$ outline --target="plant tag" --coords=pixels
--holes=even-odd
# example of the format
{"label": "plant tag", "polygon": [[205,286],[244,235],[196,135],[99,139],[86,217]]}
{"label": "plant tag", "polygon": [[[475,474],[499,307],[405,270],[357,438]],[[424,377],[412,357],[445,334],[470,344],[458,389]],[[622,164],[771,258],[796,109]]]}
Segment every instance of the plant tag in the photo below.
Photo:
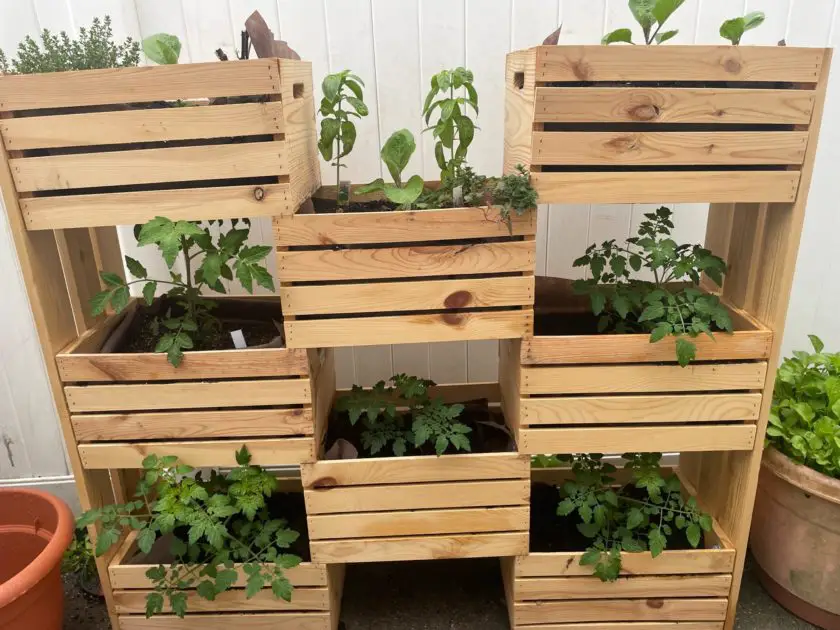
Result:
{"label": "plant tag", "polygon": [[233,342],[236,349],[245,349],[247,346],[242,330],[235,330],[230,333]]}
{"label": "plant tag", "polygon": [[460,207],[464,205],[463,187],[460,185],[453,188],[453,205],[456,207]]}

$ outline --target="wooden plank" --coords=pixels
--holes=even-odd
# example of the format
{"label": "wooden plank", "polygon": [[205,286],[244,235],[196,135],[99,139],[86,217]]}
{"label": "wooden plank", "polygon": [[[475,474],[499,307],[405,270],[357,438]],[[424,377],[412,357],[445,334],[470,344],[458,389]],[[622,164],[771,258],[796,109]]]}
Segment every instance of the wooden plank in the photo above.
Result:
{"label": "wooden plank", "polygon": [[305,490],[307,514],[336,514],[381,511],[482,507],[493,507],[527,505],[530,495],[530,480],[514,480],[410,484],[404,485],[337,487]]}
{"label": "wooden plank", "polygon": [[755,171],[727,170],[723,171],[674,171],[598,172],[544,172],[531,174],[531,182],[538,194],[541,203],[660,203],[663,198],[675,203],[704,202],[730,202],[734,199],[743,202],[790,202],[795,199],[800,175],[799,171]]}
{"label": "wooden plank", "polygon": [[531,134],[534,129],[534,97],[536,49],[508,53],[506,57],[505,80],[504,147],[504,155],[503,168],[505,173],[514,173],[518,164],[531,165]]}
{"label": "wooden plank", "polygon": [[316,125],[312,66],[312,62],[283,59],[277,59],[281,78],[281,94],[270,99],[282,101],[289,166],[291,196],[296,210],[302,202],[312,196],[320,185],[320,169]]}
{"label": "wooden plank", "polygon": [[623,122],[634,123],[759,124],[809,124],[814,106],[815,92],[810,90],[740,89],[735,88],[674,88],[633,86],[627,87],[536,87],[535,122],[616,123]]}
{"label": "wooden plank", "polygon": [[295,613],[283,612],[259,614],[250,613],[242,614],[203,614],[194,616],[188,615],[182,619],[172,615],[158,615],[148,619],[144,616],[132,615],[123,615],[119,617],[120,630],[230,630],[234,627],[238,630],[330,630],[330,614],[326,612],[313,612]]}
{"label": "wooden plank", "polygon": [[621,365],[545,367],[522,366],[521,374],[521,393],[535,395],[622,393],[724,391],[761,389],[767,372],[767,364],[762,362],[750,363],[690,364],[685,367],[674,365]]}
{"label": "wooden plank", "polygon": [[21,200],[21,210],[28,230],[50,230],[74,227],[90,227],[144,223],[156,216],[165,216],[173,220],[199,220],[209,215],[219,219],[279,215],[293,212],[297,209],[290,201],[289,184],[270,184],[128,192],[26,198]]}
{"label": "wooden plank", "polygon": [[193,467],[236,467],[235,452],[245,444],[252,455],[252,464],[263,466],[291,465],[315,459],[315,443],[311,437],[296,438],[223,440],[207,441],[158,441],[154,442],[81,444],[78,448],[83,466],[88,469],[140,468],[145,457],[150,454],[177,456],[181,462]]}
{"label": "wooden plank", "polygon": [[816,83],[820,76],[823,63],[824,49],[810,48],[747,46],[742,47],[722,46],[697,46],[675,45],[661,50],[654,47],[623,47],[619,49],[595,45],[582,46],[537,46],[536,77],[537,82],[624,81],[752,81]]}
{"label": "wooden plank", "polygon": [[284,141],[162,148],[21,158],[9,160],[17,191],[47,191],[97,187],[240,178],[283,175],[289,173]]}
{"label": "wooden plank", "polygon": [[504,533],[455,535],[359,539],[340,541],[311,541],[310,546],[313,559],[319,562],[338,563],[373,562],[491,557],[524,555],[528,551],[528,532],[506,532]]}
{"label": "wooden plank", "polygon": [[532,164],[543,165],[624,165],[647,166],[702,165],[800,165],[804,158],[809,135],[807,131],[715,132],[692,132],[670,131],[666,132],[606,131],[563,132],[550,131],[533,133]]}
{"label": "wooden plank", "polygon": [[514,630],[723,630],[723,622],[697,622],[675,621],[673,622],[606,622],[584,623],[558,623],[531,625],[516,625]]}
{"label": "wooden plank", "polygon": [[520,216],[511,217],[511,228],[501,218],[498,209],[489,207],[459,208],[382,212],[299,214],[277,217],[274,221],[275,244],[280,247],[308,245],[365,244],[452,240],[474,238],[492,238],[534,235],[536,231],[536,213],[532,211]]}
{"label": "wooden plank", "polygon": [[524,578],[515,580],[515,597],[517,601],[562,600],[567,599],[574,600],[587,599],[596,600],[632,598],[728,597],[731,584],[731,575],[723,574],[704,575],[646,576],[619,577],[615,582],[604,583],[598,577]]}
{"label": "wooden plank", "polygon": [[599,452],[604,453],[645,452],[658,451],[662,452],[685,451],[742,451],[751,449],[755,445],[757,429],[755,425],[742,424],[722,425],[670,425],[569,428],[553,428],[519,429],[519,451],[530,454]]}
{"label": "wooden plank", "polygon": [[125,441],[136,440],[172,440],[238,437],[261,437],[313,435],[314,426],[311,408],[273,409],[210,410],[195,412],[178,412],[119,414],[73,414],[71,418],[77,442]]}
{"label": "wooden plank", "polygon": [[535,261],[535,241],[516,241],[451,245],[433,245],[364,249],[277,251],[278,276],[282,282],[355,280],[399,278],[422,278],[452,275],[470,275],[518,272],[533,272]]}
{"label": "wooden plank", "polygon": [[492,311],[384,316],[309,320],[285,320],[286,342],[289,348],[339,347],[389,344],[517,338],[530,334],[533,329],[533,311],[529,309],[506,311]]}
{"label": "wooden plank", "polygon": [[301,477],[304,488],[309,490],[321,487],[402,484],[453,481],[470,481],[512,479],[528,479],[530,474],[530,458],[513,453],[483,453],[479,454],[460,454],[437,457],[423,456],[374,458],[350,460],[322,461],[304,464],[301,470]]}
{"label": "wooden plank", "polygon": [[17,150],[121,144],[276,134],[284,132],[283,108],[281,102],[265,102],[210,106],[178,107],[159,109],[135,109],[89,113],[3,119],[0,123],[0,133],[7,149]]}
{"label": "wooden plank", "polygon": [[322,515],[309,516],[308,521],[308,531],[311,540],[366,538],[424,535],[514,531],[527,531],[529,526],[529,507],[515,507],[461,509]]}
{"label": "wooden plank", "polygon": [[600,600],[595,606],[590,600],[517,603],[513,604],[516,625],[557,622],[634,621],[657,621],[662,620],[685,621],[723,621],[726,614],[727,598],[675,599],[649,598],[651,599],[628,599]]}
{"label": "wooden plank", "polygon": [[[294,588],[291,603],[276,597],[268,587],[247,599],[243,589],[234,589],[218,594],[212,602],[192,593],[188,594],[188,614],[211,612],[254,612],[277,611],[329,611],[329,593],[326,587]],[[152,590],[118,590],[113,593],[118,614],[145,614],[146,604],[146,597]],[[168,605],[164,605],[164,614],[172,612]]]}
{"label": "wooden plank", "polygon": [[532,305],[534,301],[534,276],[505,276],[486,278],[466,278],[454,280],[430,280],[414,282],[399,282],[281,287],[279,291],[284,315],[342,314],[460,308]]}
{"label": "wooden plank", "polygon": [[714,394],[678,395],[561,397],[520,399],[522,425],[568,425],[616,423],[673,423],[723,421],[741,421],[754,420],[758,418],[762,397],[760,393],[750,394]]}
{"label": "wooden plank", "polygon": [[145,410],[223,408],[302,404],[311,403],[311,388],[309,379],[290,379],[216,381],[218,382],[191,382],[156,384],[124,384],[65,386],[65,393],[70,410],[74,412],[138,411]]}
{"label": "wooden plank", "polygon": [[7,75],[0,77],[0,111],[85,106],[121,103],[144,102],[277,93],[280,89],[280,79],[277,64],[273,59],[257,59],[230,64],[210,63],[151,66],[67,72],[61,74]]}
{"label": "wooden plank", "polygon": [[162,353],[116,353],[106,354],[84,353],[61,353],[56,358],[62,382],[108,382],[159,381],[300,376],[305,378],[308,374],[306,351],[281,348],[254,349],[186,352],[181,365],[173,367]]}
{"label": "wooden plank", "polygon": [[[652,344],[648,334],[625,334],[621,335],[597,335],[535,336],[523,340],[521,357],[524,364],[551,365],[594,363],[647,363],[674,362],[676,355],[675,338],[667,338]],[[700,336],[691,341],[697,347],[697,361],[724,361],[768,358],[774,335],[769,329],[736,331],[731,334],[716,333],[713,340],[706,336]]]}

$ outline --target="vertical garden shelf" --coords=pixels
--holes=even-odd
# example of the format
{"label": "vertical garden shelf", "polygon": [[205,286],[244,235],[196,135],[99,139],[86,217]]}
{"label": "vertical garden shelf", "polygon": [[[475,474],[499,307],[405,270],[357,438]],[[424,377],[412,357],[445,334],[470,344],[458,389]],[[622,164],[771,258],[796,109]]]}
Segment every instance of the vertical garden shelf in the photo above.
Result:
{"label": "vertical garden shelf", "polygon": [[[696,619],[685,628],[733,628],[767,420],[821,120],[832,51],[785,47],[715,46],[542,46],[508,54],[506,71],[505,170],[510,173],[517,163],[527,166],[542,203],[711,203],[705,246],[730,264],[722,290],[705,281],[701,288],[717,293],[734,318],[735,333],[699,341],[697,361],[684,370],[674,363],[673,343],[649,344],[643,336],[550,336],[540,331],[541,294],[537,286],[535,335],[503,344],[501,376],[505,410],[518,432],[521,450],[534,453],[567,452],[681,451],[680,473],[702,500],[735,553],[724,617]],[[526,557],[505,564],[509,596],[522,611],[530,610],[521,588],[535,578],[533,561]],[[548,295],[547,305],[571,311],[581,306],[566,296]],[[558,621],[538,616],[513,616],[515,625]],[[598,599],[618,597],[631,582],[612,591],[605,585]],[[627,612],[617,622],[650,620],[651,616]],[[692,619],[676,614],[672,621]]]}

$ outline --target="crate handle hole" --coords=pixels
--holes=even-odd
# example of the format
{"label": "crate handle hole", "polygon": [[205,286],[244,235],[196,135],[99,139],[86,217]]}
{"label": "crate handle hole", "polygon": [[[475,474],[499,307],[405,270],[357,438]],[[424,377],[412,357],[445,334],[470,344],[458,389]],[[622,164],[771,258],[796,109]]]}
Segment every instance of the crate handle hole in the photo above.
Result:
{"label": "crate handle hole", "polygon": [[524,70],[519,72],[515,72],[513,78],[513,84],[516,89],[521,90],[524,88],[524,81],[525,79],[524,74]]}
{"label": "crate handle hole", "polygon": [[293,98],[298,99],[303,98],[305,89],[304,83],[293,83]]}

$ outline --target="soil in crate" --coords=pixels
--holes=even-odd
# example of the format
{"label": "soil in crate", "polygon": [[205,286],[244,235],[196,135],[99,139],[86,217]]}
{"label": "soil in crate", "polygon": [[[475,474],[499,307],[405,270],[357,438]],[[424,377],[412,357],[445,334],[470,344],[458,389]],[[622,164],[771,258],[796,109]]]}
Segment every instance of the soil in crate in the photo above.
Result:
{"label": "soil in crate", "polygon": [[[380,212],[397,211],[398,205],[386,200],[375,200],[366,202],[352,201],[345,207],[344,211],[349,213],[368,212]],[[337,203],[335,199],[316,198],[312,199],[314,209],[316,214],[332,214],[337,212]]]}

